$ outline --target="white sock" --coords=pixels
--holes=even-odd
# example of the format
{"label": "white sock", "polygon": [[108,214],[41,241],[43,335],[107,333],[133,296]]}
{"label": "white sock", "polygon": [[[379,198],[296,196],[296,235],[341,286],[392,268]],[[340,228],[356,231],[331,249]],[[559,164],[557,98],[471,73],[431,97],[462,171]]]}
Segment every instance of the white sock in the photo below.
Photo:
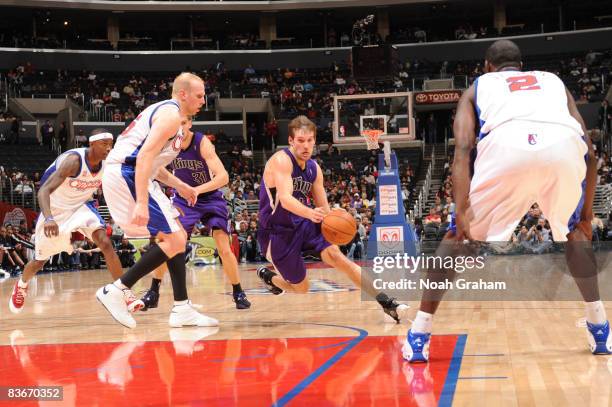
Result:
{"label": "white sock", "polygon": [[28,286],[28,282],[26,282],[22,279],[24,278],[20,278],[18,282],[18,286],[21,288],[27,288]]}
{"label": "white sock", "polygon": [[427,313],[419,310],[416,315],[415,319],[411,327],[411,331],[415,333],[430,333],[432,330],[433,314]]}
{"label": "white sock", "polygon": [[122,290],[127,289],[129,288],[123,284],[120,279],[117,279],[113,284],[118,288]]}
{"label": "white sock", "polygon": [[590,302],[586,302],[585,305],[586,314],[586,318],[589,323],[594,324],[600,325],[606,322],[607,318],[605,309],[602,301],[600,300],[598,301]]}
{"label": "white sock", "polygon": [[177,306],[184,305],[188,304],[188,300],[184,300],[182,301],[174,301],[174,306]]}

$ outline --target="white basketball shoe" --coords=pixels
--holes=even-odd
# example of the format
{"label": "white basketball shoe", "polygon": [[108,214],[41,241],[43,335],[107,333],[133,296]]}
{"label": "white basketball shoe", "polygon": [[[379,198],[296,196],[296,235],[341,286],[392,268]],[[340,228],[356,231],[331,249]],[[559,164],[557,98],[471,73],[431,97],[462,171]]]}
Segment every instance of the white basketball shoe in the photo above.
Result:
{"label": "white basketball shoe", "polygon": [[170,327],[178,328],[183,327],[190,326],[211,327],[219,326],[219,321],[215,319],[202,314],[196,311],[190,300],[187,304],[173,306],[169,320]]}
{"label": "white basketball shoe", "polygon": [[130,295],[113,284],[108,284],[105,286],[100,288],[96,293],[96,297],[98,300],[106,309],[117,322],[128,328],[132,328],[136,327],[136,322],[130,314],[126,300]]}

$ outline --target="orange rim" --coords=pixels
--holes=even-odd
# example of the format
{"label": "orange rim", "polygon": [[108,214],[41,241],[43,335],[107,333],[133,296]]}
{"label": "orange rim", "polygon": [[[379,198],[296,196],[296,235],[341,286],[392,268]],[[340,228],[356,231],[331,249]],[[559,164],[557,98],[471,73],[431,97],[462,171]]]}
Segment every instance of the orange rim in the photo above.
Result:
{"label": "orange rim", "polygon": [[375,149],[379,148],[378,143],[379,137],[383,134],[383,130],[369,129],[368,129],[361,132],[362,136],[366,139],[366,144],[367,142],[368,149]]}

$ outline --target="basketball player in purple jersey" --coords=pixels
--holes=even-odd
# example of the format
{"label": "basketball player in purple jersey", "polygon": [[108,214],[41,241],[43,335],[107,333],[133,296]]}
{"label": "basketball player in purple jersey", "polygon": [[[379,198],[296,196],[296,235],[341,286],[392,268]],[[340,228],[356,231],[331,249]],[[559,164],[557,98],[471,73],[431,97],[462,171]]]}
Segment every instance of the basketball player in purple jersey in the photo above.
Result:
{"label": "basketball player in purple jersey", "polygon": [[[171,164],[175,176],[186,184],[195,188],[198,195],[197,201],[193,207],[183,198],[175,193],[172,199],[174,205],[181,213],[179,220],[189,237],[196,223],[201,219],[211,230],[223,265],[223,269],[232,284],[234,301],[237,309],[248,309],[251,305],[241,287],[238,272],[238,262],[230,247],[229,213],[225,199],[219,189],[229,182],[229,176],[215,150],[214,146],[206,136],[199,132],[194,133],[190,130],[192,126],[192,119],[188,118],[183,128],[184,137],[179,155]],[[157,307],[159,296],[159,288],[166,268],[162,267],[155,270],[151,287],[142,298],[144,305],[143,311]]]}
{"label": "basketball player in purple jersey", "polygon": [[[289,123],[289,147],[275,153],[266,164],[260,188],[260,207],[259,211],[260,227],[258,238],[262,251],[266,257],[274,266],[280,275],[263,266],[258,271],[258,276],[273,294],[279,295],[286,291],[296,293],[307,293],[309,289],[309,282],[306,278],[306,270],[302,257],[304,251],[318,251],[325,263],[345,273],[357,287],[362,287],[361,268],[342,254],[338,247],[327,242],[322,235],[320,223],[330,210],[324,185],[322,171],[316,162],[311,158],[316,140],[316,125],[304,116],[298,116]],[[409,308],[383,293],[375,291],[371,282],[363,282],[363,288],[382,306],[383,310],[397,322],[401,320],[401,314]],[[316,208],[307,207],[311,194]]]}

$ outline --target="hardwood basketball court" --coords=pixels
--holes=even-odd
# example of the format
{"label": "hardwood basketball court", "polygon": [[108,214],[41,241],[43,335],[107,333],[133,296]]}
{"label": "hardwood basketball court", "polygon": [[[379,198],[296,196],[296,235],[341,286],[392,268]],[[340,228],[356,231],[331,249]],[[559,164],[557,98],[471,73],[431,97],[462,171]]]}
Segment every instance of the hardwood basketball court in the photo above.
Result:
{"label": "hardwood basketball court", "polygon": [[[507,406],[576,405],[601,406],[612,405],[612,356],[592,356],[588,350],[585,331],[575,322],[585,314],[581,302],[443,302],[435,320],[430,364],[409,364],[402,360],[400,349],[409,324],[388,322],[376,302],[365,302],[344,276],[317,263],[308,265],[313,292],[303,295],[270,296],[256,277],[254,265],[241,266],[242,283],[253,305],[250,310],[236,310],[220,266],[188,269],[188,287],[191,300],[204,306],[203,312],[220,320],[220,327],[171,329],[167,324],[173,294],[168,277],[163,283],[159,308],[135,315],[138,325],[133,331],[118,325],[95,299],[95,290],[109,281],[106,270],[41,274],[31,283],[25,309],[20,315],[12,315],[6,306],[15,278],[0,283],[1,305],[0,350],[2,386],[63,386],[63,401],[40,403],[46,405],[132,405],[178,406],[183,405],[300,405],[313,404],[329,406],[362,405],[400,406],[499,405]],[[147,288],[150,281],[147,277],[134,288],[135,293]],[[36,405],[36,401],[13,402],[9,405]],[[411,303],[414,316],[417,303]]]}

